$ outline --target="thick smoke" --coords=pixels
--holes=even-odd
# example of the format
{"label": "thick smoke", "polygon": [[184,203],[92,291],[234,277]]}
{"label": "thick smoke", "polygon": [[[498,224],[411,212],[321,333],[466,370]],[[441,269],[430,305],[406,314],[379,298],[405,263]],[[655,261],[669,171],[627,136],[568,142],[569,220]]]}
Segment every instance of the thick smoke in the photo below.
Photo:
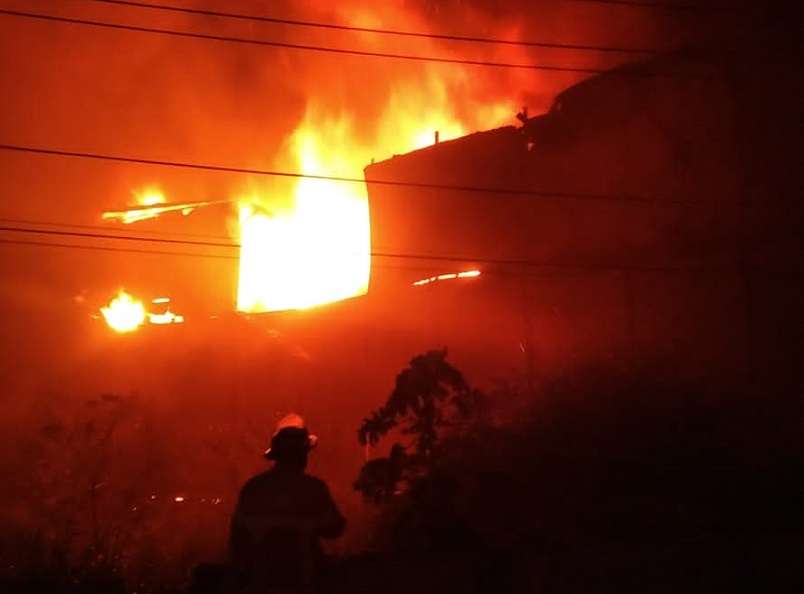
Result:
{"label": "thick smoke", "polygon": [[[199,512],[209,528],[207,546],[214,551],[235,489],[244,476],[260,467],[259,451],[276,415],[302,407],[325,444],[316,461],[333,480],[335,496],[349,503],[351,481],[362,459],[353,434],[358,421],[385,394],[394,374],[416,350],[433,347],[406,333],[402,324],[388,332],[389,355],[382,360],[361,337],[376,332],[371,318],[357,320],[348,303],[335,307],[333,317],[340,321],[322,331],[316,326],[324,317],[277,322],[275,327],[232,325],[230,319],[208,328],[119,340],[89,316],[122,286],[139,295],[178,297],[190,313],[223,315],[233,308],[237,261],[0,244],[0,317],[5,331],[0,343],[0,373],[3,383],[4,468],[22,477],[31,489],[45,489],[36,506],[24,506],[24,488],[10,493],[5,521],[36,528],[39,517],[87,513],[87,492],[98,499],[100,517],[119,517],[156,493],[159,502],[179,493],[206,502],[221,496],[225,502]],[[555,94],[579,79],[580,75],[325,54],[128,32],[0,16],[1,143],[253,168],[296,169],[292,133],[304,122],[325,132],[335,121],[348,130],[348,138],[332,136],[337,149],[360,156],[356,170],[335,173],[358,176],[371,158],[383,159],[405,149],[404,128],[420,120],[430,127],[430,113],[447,114],[468,132],[510,123],[520,106],[544,112]],[[185,2],[181,5],[371,27],[570,43],[654,47],[657,33],[672,25],[656,16],[549,2],[244,2]],[[0,160],[0,218],[99,226],[101,211],[125,206],[140,188],[157,185],[171,202],[233,199],[250,191],[267,192],[282,186],[264,178],[9,153]],[[92,1],[3,2],[4,8],[170,29],[391,53],[408,53],[500,62],[534,63],[599,68],[616,65],[624,56],[402,38],[280,26],[122,7]],[[137,225],[125,229],[227,236],[231,212],[212,210]],[[162,540],[165,557],[175,556],[194,535],[177,530],[165,508],[151,507],[144,542],[172,533],[176,541]],[[362,355],[346,361],[319,356],[349,349]],[[92,527],[81,523],[79,545],[87,545]],[[63,471],[69,477],[54,487],[50,473]],[[103,431],[112,431],[108,442],[96,443]],[[184,528],[200,517],[188,512]],[[109,469],[106,486],[97,478]],[[138,484],[124,482],[136,473]]]}

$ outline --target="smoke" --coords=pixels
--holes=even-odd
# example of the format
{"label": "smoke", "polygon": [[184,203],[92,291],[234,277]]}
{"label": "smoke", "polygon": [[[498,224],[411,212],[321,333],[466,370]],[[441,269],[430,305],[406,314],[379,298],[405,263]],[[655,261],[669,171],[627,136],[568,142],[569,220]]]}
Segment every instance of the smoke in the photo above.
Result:
{"label": "smoke", "polygon": [[[139,497],[161,487],[160,497],[206,479],[215,483],[208,493],[196,484],[195,497],[228,496],[245,475],[259,467],[259,431],[270,426],[273,414],[301,407],[324,441],[318,460],[336,480],[334,492],[347,497],[360,457],[354,457],[354,427],[411,354],[432,346],[410,332],[402,318],[380,339],[371,321],[359,321],[344,303],[329,319],[346,320],[321,331],[323,314],[277,338],[260,328],[227,326],[186,335],[154,335],[119,342],[89,315],[123,287],[144,300],[168,294],[192,324],[192,312],[220,313],[233,308],[237,261],[3,245],[0,249],[0,319],[6,332],[0,343],[0,376],[7,378],[2,396],[9,428],[21,417],[32,448],[17,464],[22,468],[35,464],[42,441],[36,433],[51,415],[80,431],[85,401],[107,391],[129,395],[138,412],[125,419],[121,444],[134,443],[114,462],[126,470],[143,446],[164,464],[168,478],[141,485]],[[336,175],[362,176],[362,166],[411,149],[410,131],[441,132],[443,138],[508,124],[523,105],[535,113],[548,109],[553,96],[584,75],[351,56],[181,38],[0,16],[1,143],[253,168],[299,169],[293,136],[302,125],[315,131],[346,164]],[[653,16],[552,2],[430,1],[266,2],[253,0],[172,2],[184,6],[380,28],[522,40],[652,47],[663,26]],[[157,186],[168,202],[217,201],[284,189],[283,184],[260,177],[6,153],[0,161],[0,217],[99,226],[102,211],[121,209],[141,188]],[[489,61],[604,68],[624,60],[622,55],[478,44],[282,26],[115,6],[81,0],[28,2],[4,1],[3,8],[176,30],[381,52]],[[226,210],[212,210],[140,223],[126,230],[228,235]],[[143,438],[138,423],[156,428]],[[346,351],[362,356],[344,361]]]}
{"label": "smoke", "polygon": [[[7,90],[0,122],[3,138],[12,142],[251,167],[287,162],[288,137],[312,109],[323,119],[350,118],[355,141],[377,160],[391,156],[395,147],[389,147],[389,104],[409,102],[417,114],[426,115],[428,109],[450,109],[471,131],[499,125],[498,118],[483,118],[483,105],[505,101],[513,111],[526,103],[534,113],[546,109],[553,95],[578,79],[580,75],[415,62],[261,47],[2,17],[2,87]],[[505,6],[488,2],[419,2],[232,2],[212,8],[250,14],[282,15],[297,19],[413,31],[465,34],[512,39],[652,45],[640,35],[623,36],[623,31],[650,31],[645,16],[595,18],[594,8],[547,2],[512,2]],[[594,53],[453,42],[285,26],[85,2],[37,2],[36,12],[168,29],[371,51],[512,62],[597,67],[616,64],[623,56],[603,56]],[[92,164],[27,157],[4,162],[11,179],[3,214],[19,214],[20,194],[34,197],[24,205],[27,214],[56,219],[95,219],[98,211],[129,201],[132,189],[153,182],[164,185],[169,200],[213,200],[227,197],[244,180],[227,176],[181,175],[174,171]],[[9,2],[9,9],[32,10],[29,2]],[[184,2],[182,6],[210,8],[209,2]],[[70,207],[53,209],[53,194]],[[46,167],[49,176],[38,175]]]}

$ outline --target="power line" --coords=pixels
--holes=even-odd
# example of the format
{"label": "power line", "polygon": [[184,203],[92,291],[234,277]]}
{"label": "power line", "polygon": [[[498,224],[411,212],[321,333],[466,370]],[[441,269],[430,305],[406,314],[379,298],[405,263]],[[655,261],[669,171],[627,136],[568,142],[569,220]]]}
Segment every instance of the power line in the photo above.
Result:
{"label": "power line", "polygon": [[[655,271],[677,270],[675,267],[628,265],[610,266],[575,264],[563,264],[543,262],[526,259],[491,258],[468,255],[447,255],[413,254],[390,252],[371,251],[369,256],[393,259],[420,260],[439,262],[462,263],[474,263],[505,266],[518,266],[548,268],[567,268],[581,270]],[[31,234],[89,239],[114,240],[143,242],[200,247],[222,247],[234,249],[242,249],[242,244],[215,242],[208,242],[125,235],[101,234],[73,231],[65,231],[50,229],[35,229],[6,226],[0,226],[0,232]]]}
{"label": "power line", "polygon": [[[442,262],[452,262],[526,266],[531,269],[554,270],[569,270],[587,272],[599,271],[610,272],[678,272],[696,270],[691,268],[667,266],[611,265],[562,264],[521,260],[498,260],[424,256],[420,258]],[[217,259],[237,260],[238,256],[230,255],[141,249],[79,244],[74,244],[45,241],[8,239],[0,238],[0,245],[15,245],[123,253],[147,255],[209,258]],[[442,270],[435,264],[428,266],[406,266],[372,263],[372,268],[426,272]],[[523,274],[528,275],[520,270],[514,271],[496,268],[498,269],[483,269],[482,274],[519,276]],[[387,254],[376,253],[372,256],[391,256]]]}
{"label": "power line", "polygon": [[[186,252],[159,250],[150,250],[125,247],[117,247],[45,241],[10,239],[0,238],[0,244],[58,248],[121,253],[129,253],[149,255],[208,258],[231,260],[239,260],[238,256],[234,255],[216,254],[197,252]],[[430,271],[437,270],[434,266],[424,267],[403,266],[373,263],[372,267],[376,268],[419,271]]]}
{"label": "power line", "polygon": [[574,2],[583,3],[618,5],[637,8],[667,10],[676,10],[702,12],[709,11],[723,10],[724,8],[708,6],[707,7],[691,4],[684,4],[672,2],[644,2],[636,0],[569,0]]}
{"label": "power line", "polygon": [[111,240],[134,241],[141,242],[191,246],[198,247],[218,247],[235,249],[239,249],[242,245],[229,242],[222,242],[182,239],[176,239],[161,237],[148,237],[133,235],[122,235],[106,233],[94,233],[53,229],[32,229],[10,226],[0,226],[0,231],[15,233],[31,233],[43,235],[51,235],[67,237]]}
{"label": "power line", "polygon": [[[50,221],[40,221],[28,219],[6,218],[0,218],[0,223],[4,224],[19,225],[38,225],[69,228],[89,229],[108,231],[110,226],[83,224],[65,223]],[[138,233],[150,234],[157,236],[179,236],[197,238],[225,240],[229,238],[219,235],[190,233],[182,232],[167,232],[148,229],[144,229],[140,224],[137,228]]]}
{"label": "power line", "polygon": [[0,144],[0,150],[55,156],[177,168],[298,179],[310,179],[337,182],[412,188],[487,194],[498,194],[514,196],[620,202],[643,203],[654,205],[683,205],[691,202],[675,199],[655,199],[642,196],[623,194],[599,194],[507,188],[444,184],[384,179],[368,180],[361,178],[306,174],[296,172],[256,169],[130,157],[100,153],[93,153],[9,144]]}
{"label": "power line", "polygon": [[[15,245],[85,250],[92,251],[99,251],[121,253],[130,253],[148,255],[208,258],[231,260],[239,260],[238,256],[191,252],[185,252],[115,247],[80,244],[62,243],[46,241],[22,240],[0,238],[0,245]],[[406,266],[372,263],[372,268],[415,271],[420,272],[431,272],[435,270],[440,270],[436,265],[426,266]],[[485,274],[508,274],[504,271],[486,271]]]}
{"label": "power line", "polygon": [[29,240],[15,240],[0,238],[0,244],[37,246],[46,247],[68,248],[97,251],[132,253],[151,255],[157,255],[199,257],[220,259],[237,260],[238,256],[201,253],[179,252],[156,250],[149,250],[133,248],[122,248],[105,246],[74,244],[41,241]]}
{"label": "power line", "polygon": [[414,61],[489,67],[520,69],[587,74],[601,74],[608,71],[601,69],[516,63],[498,62],[429,56],[369,51],[302,44],[198,33],[99,21],[2,9],[0,14],[9,16],[95,27],[197,39],[307,51],[345,55]]}
{"label": "power line", "polygon": [[501,38],[433,33],[353,26],[334,23],[329,23],[245,14],[183,7],[173,5],[155,4],[125,0],[90,0],[96,2],[188,14],[269,23],[289,26],[314,28],[414,38],[420,38],[497,45],[600,52],[638,54],[656,54],[659,50],[583,44],[572,44],[532,41],[505,40]]}

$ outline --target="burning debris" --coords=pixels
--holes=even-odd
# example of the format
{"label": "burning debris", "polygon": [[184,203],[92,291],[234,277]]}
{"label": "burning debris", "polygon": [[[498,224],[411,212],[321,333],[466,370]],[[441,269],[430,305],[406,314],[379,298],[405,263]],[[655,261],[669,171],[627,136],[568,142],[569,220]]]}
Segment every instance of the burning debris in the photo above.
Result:
{"label": "burning debris", "polygon": [[152,304],[158,307],[154,308],[162,311],[148,312],[148,320],[150,324],[159,325],[178,324],[184,322],[184,316],[182,315],[176,314],[170,310],[170,298],[166,297],[163,297],[152,300]]}
{"label": "burning debris", "polygon": [[171,204],[164,204],[157,206],[140,206],[118,211],[104,211],[101,217],[105,220],[117,220],[125,224],[129,224],[154,218],[164,213],[179,212],[184,216],[191,214],[197,208],[218,204],[227,203],[230,201],[204,201],[200,202],[195,202]]}
{"label": "burning debris", "polygon": [[[177,211],[186,216],[198,208],[218,204],[235,204],[231,237],[240,248],[235,310],[244,313],[256,313],[301,310],[367,294],[371,275],[372,235],[366,184],[322,178],[328,177],[362,179],[363,169],[377,157],[402,154],[466,135],[474,130],[500,125],[512,119],[517,101],[500,93],[489,94],[484,84],[462,70],[433,67],[395,77],[369,121],[359,114],[357,99],[337,106],[326,98],[312,94],[304,113],[271,158],[277,171],[294,172],[287,178],[246,179],[245,188],[232,188],[226,200],[198,202],[168,202],[161,190],[150,186],[136,196],[136,204],[128,208],[103,212],[103,219],[129,224]],[[151,323],[168,323],[159,318]]]}
{"label": "burning debris", "polygon": [[145,322],[146,316],[145,308],[141,301],[136,300],[132,296],[121,289],[116,297],[106,307],[102,307],[100,310],[108,326],[117,332],[122,333],[132,332],[138,328]]}
{"label": "burning debris", "polygon": [[178,324],[184,322],[184,316],[172,312],[169,305],[170,299],[166,297],[154,299],[151,303],[156,306],[156,311],[147,311],[142,301],[138,300],[128,293],[121,289],[116,297],[106,306],[100,308],[101,314],[109,327],[119,333],[128,333],[136,330],[145,324],[160,325]]}
{"label": "burning debris", "polygon": [[179,212],[184,216],[191,214],[195,209],[211,205],[228,204],[229,200],[204,201],[175,203],[169,203],[164,194],[158,187],[150,186],[134,193],[136,203],[128,208],[102,212],[101,219],[111,221],[119,221],[125,224],[129,224],[158,217],[162,214],[174,212]]}
{"label": "burning debris", "polygon": [[423,286],[432,283],[448,280],[471,278],[475,278],[481,276],[481,271],[477,270],[470,270],[468,271],[453,273],[447,273],[426,278],[416,281],[411,284],[414,286]]}

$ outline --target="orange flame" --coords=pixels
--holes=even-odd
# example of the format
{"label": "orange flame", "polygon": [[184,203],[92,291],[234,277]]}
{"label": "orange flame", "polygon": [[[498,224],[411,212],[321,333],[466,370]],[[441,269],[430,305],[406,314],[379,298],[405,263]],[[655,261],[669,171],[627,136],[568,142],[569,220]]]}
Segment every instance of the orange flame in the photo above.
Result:
{"label": "orange flame", "polygon": [[[270,209],[260,196],[239,201],[240,242],[241,246],[237,306],[238,311],[260,312],[302,309],[365,294],[368,289],[370,274],[370,228],[368,204],[365,185],[304,178],[294,183],[290,208],[277,210],[274,199]],[[437,130],[440,139],[447,140],[464,135],[473,123],[464,124],[452,113],[444,83],[433,75],[424,90],[412,86],[400,88],[391,96],[370,143],[362,143],[350,116],[342,114],[334,118],[324,116],[313,106],[293,135],[291,144],[295,160],[289,167],[305,174],[341,177],[362,177],[362,170],[372,159],[379,147],[381,156],[410,151],[432,144]],[[500,124],[515,111],[506,102],[478,108],[476,117],[482,117],[485,126]]]}
{"label": "orange flame", "polygon": [[468,271],[453,273],[447,273],[433,276],[416,281],[411,284],[414,286],[421,286],[440,281],[449,280],[468,278],[474,278],[480,276],[481,272],[478,270],[470,270]]}
{"label": "orange flame", "polygon": [[117,211],[106,211],[102,213],[102,219],[107,220],[118,220],[125,224],[129,224],[157,217],[161,214],[171,212],[181,212],[182,215],[186,216],[192,213],[196,208],[223,203],[229,201],[205,201],[200,202],[173,204],[166,204],[163,206],[156,206],[138,207]]}
{"label": "orange flame", "polygon": [[179,212],[185,216],[190,215],[196,208],[231,202],[227,200],[204,201],[180,203],[168,203],[162,191],[158,187],[150,186],[142,190],[133,192],[136,204],[131,207],[120,210],[104,211],[101,216],[103,220],[118,220],[125,224],[129,224],[157,217],[162,213]]}
{"label": "orange flame", "polygon": [[131,332],[137,329],[145,322],[146,314],[143,304],[121,289],[116,297],[106,307],[102,307],[100,310],[107,324],[115,331],[121,333]]}
{"label": "orange flame", "polygon": [[144,206],[152,206],[165,203],[166,199],[164,195],[160,189],[155,187],[146,187],[145,189],[139,192],[135,192],[134,194],[136,198],[137,204]]}
{"label": "orange flame", "polygon": [[[239,212],[241,250],[237,306],[238,311],[259,312],[302,309],[364,294],[368,291],[370,268],[370,233],[368,203],[365,189],[362,185],[315,179],[303,178],[296,182],[292,192],[292,208],[269,213],[258,197],[241,201]],[[297,130],[292,139],[299,170],[308,175],[350,176],[361,161],[349,152],[350,124],[348,120],[304,125]]]}
{"label": "orange flame", "polygon": [[171,299],[167,297],[160,297],[152,300],[152,304],[160,307],[164,307],[164,311],[158,312],[148,312],[148,323],[155,325],[160,325],[179,324],[184,322],[184,316],[171,311],[169,304]]}

